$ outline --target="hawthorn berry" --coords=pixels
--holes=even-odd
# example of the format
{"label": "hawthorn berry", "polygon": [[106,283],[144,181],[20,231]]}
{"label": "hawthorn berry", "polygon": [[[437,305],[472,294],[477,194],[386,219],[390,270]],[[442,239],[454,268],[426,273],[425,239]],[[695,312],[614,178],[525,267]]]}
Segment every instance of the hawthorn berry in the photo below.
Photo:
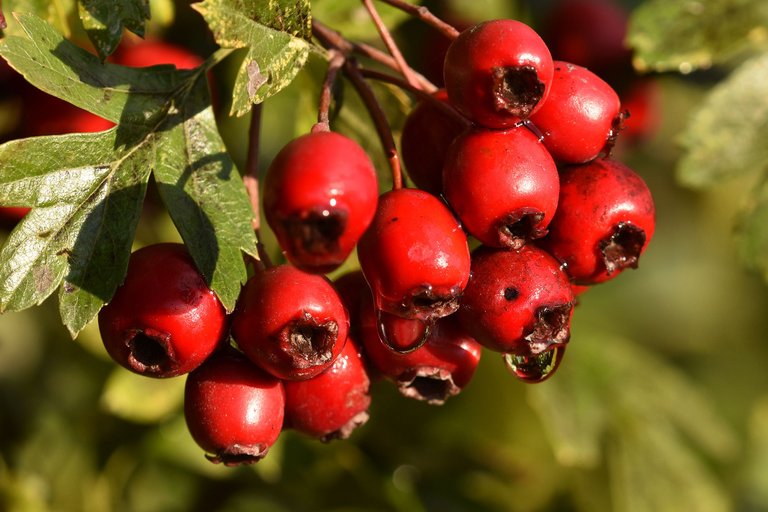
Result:
{"label": "hawthorn berry", "polygon": [[349,323],[347,312],[332,284],[325,276],[307,273],[289,264],[285,264],[259,270],[251,277],[242,290],[232,321],[232,335],[238,346],[247,357],[273,375],[284,380],[299,380],[313,377],[330,367],[343,348],[348,333]]}
{"label": "hawthorn berry", "polygon": [[264,194],[264,207],[266,218],[287,258],[296,266],[310,272],[326,273],[338,267],[347,258],[374,215],[378,193],[378,182],[373,164],[363,149],[354,141],[338,133],[318,131],[300,136],[284,146],[272,162],[265,177]]}
{"label": "hawthorn berry", "polygon": [[543,135],[543,144],[555,160],[562,163],[578,164],[592,160],[602,153],[609,153],[621,128],[625,114],[621,112],[621,106],[619,97],[612,87],[595,74],[585,68],[564,61],[555,61],[555,72],[549,96],[538,111],[530,119]]}
{"label": "hawthorn berry", "polygon": [[260,368],[231,346],[215,353],[203,364],[188,375],[185,385],[184,414],[188,429],[195,442],[207,452],[206,456],[210,461],[228,466],[254,463],[263,458],[278,438],[283,426],[285,406],[285,392],[283,383]]}
{"label": "hawthorn berry", "polygon": [[543,40],[531,27],[519,21],[507,19],[501,19],[483,22],[463,31],[451,44],[446,54],[444,66],[444,82],[450,102],[464,115],[480,125],[495,129],[510,127],[533,114],[547,97],[553,76],[553,63],[551,54]]}
{"label": "hawthorn berry", "polygon": [[181,46],[161,40],[152,39],[126,38],[110,59],[118,64],[130,67],[144,67],[167,64],[172,64],[178,69],[192,69],[201,65],[204,61],[200,56]]}
{"label": "hawthorn berry", "polygon": [[99,313],[98,322],[102,340],[107,351],[116,362],[135,373],[156,378],[172,377],[187,373],[202,364],[221,343],[227,332],[228,323],[225,309],[198,270],[183,244],[163,243],[144,247],[131,254],[125,279],[110,301]]}
{"label": "hawthorn berry", "polygon": [[457,220],[445,204],[436,197],[422,190],[401,188],[390,191],[379,197],[378,206],[373,221],[358,243],[358,256],[361,268],[371,289],[376,309],[404,317],[427,321],[453,313],[458,307],[458,299],[469,278],[470,259],[467,239]]}
{"label": "hawthorn berry", "polygon": [[448,98],[445,89],[440,89],[433,94],[435,101],[422,100],[409,113],[404,123],[401,136],[401,156],[409,175],[415,186],[436,196],[441,194],[443,190],[443,184],[442,173],[448,149],[453,140],[467,128],[468,122],[464,121],[457,115],[452,115],[439,107],[435,102],[439,101],[448,105]]}
{"label": "hawthorn berry", "polygon": [[587,285],[599,283],[613,278],[627,268],[636,268],[640,257],[647,247],[655,228],[655,209],[651,193],[643,179],[629,167],[615,160],[607,159],[597,159],[589,163],[561,169],[561,183],[559,207],[550,225],[550,232],[539,244],[565,266],[565,270],[576,284]]}
{"label": "hawthorn berry", "polygon": [[443,173],[444,196],[466,230],[484,244],[489,246],[519,248],[529,240],[543,236],[557,208],[559,189],[559,178],[556,165],[546,149],[532,132],[523,125],[506,130],[471,129],[459,136],[450,147]]}
{"label": "hawthorn berry", "polygon": [[414,350],[405,353],[393,351],[380,337],[375,312],[370,303],[363,308],[361,323],[361,335],[365,354],[369,364],[378,375],[395,382],[400,393],[404,396],[437,405],[441,404],[464,389],[474,375],[481,356],[481,347],[458,323],[456,314],[438,319],[431,328],[424,344]]}
{"label": "hawthorn berry", "polygon": [[357,342],[350,338],[346,343],[343,350],[329,369],[310,379],[284,382],[286,396],[285,413],[285,428],[291,428],[306,435],[326,442],[336,439],[346,439],[358,428],[366,423],[369,417],[368,409],[371,399],[369,392],[370,382]]}
{"label": "hawthorn berry", "polygon": [[570,337],[570,328],[574,299],[570,281],[557,260],[541,249],[532,245],[527,245],[519,250],[496,249],[482,246],[474,250],[472,256],[472,274],[468,285],[462,297],[458,317],[464,329],[480,343],[491,350],[525,356],[535,356],[544,352],[553,346],[565,345]]}

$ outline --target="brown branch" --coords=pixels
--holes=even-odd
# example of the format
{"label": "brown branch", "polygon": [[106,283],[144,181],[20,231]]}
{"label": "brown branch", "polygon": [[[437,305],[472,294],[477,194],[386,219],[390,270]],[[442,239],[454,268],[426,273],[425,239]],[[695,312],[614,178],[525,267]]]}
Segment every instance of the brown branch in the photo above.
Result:
{"label": "brown branch", "polygon": [[440,32],[448,38],[452,40],[456,38],[460,33],[456,28],[442,20],[429,11],[425,6],[419,6],[410,4],[402,0],[379,0],[405,12],[425,22]]}
{"label": "brown branch", "polygon": [[420,87],[418,79],[414,74],[410,67],[407,63],[395,41],[375,7],[372,0],[361,0],[369,14],[384,44],[395,61],[398,69],[408,83],[415,87]]}
{"label": "brown branch", "polygon": [[330,107],[332,102],[333,92],[333,88],[338,72],[342,67],[346,60],[346,56],[337,50],[329,49],[330,57],[328,67],[322,88],[319,102],[317,123],[312,127],[312,132],[325,131],[330,131]]}
{"label": "brown branch", "polygon": [[[247,155],[245,172],[243,178],[243,182],[247,191],[251,205],[253,215],[251,223],[257,239],[257,248],[259,259],[262,265],[267,267],[271,266],[271,262],[261,240],[260,229],[261,222],[260,209],[259,181],[258,174],[258,160],[260,144],[262,103],[252,105],[249,129],[249,142]],[[259,268],[258,263],[254,267]]]}

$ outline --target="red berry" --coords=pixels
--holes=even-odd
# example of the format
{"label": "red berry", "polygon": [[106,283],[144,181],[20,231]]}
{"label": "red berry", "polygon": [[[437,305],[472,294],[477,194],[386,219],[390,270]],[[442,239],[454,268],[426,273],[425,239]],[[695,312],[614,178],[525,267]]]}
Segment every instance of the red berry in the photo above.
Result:
{"label": "red berry", "polygon": [[369,417],[368,410],[371,399],[369,393],[370,381],[357,345],[352,339],[348,339],[342,352],[330,368],[317,376],[306,380],[284,382],[286,397],[285,422],[287,428],[292,428],[309,436],[325,441],[348,438],[354,430],[366,423]]}
{"label": "red berry", "polygon": [[661,91],[658,82],[651,78],[635,79],[632,84],[626,88],[621,95],[622,109],[626,110],[628,115],[623,124],[621,140],[633,143],[639,143],[651,137],[659,128],[661,121]]}
{"label": "red berry", "polygon": [[347,311],[350,321],[350,334],[356,334],[352,332],[358,323],[359,315],[359,311],[363,300],[371,300],[371,292],[369,287],[361,270],[360,269],[343,274],[332,283]]}
{"label": "red berry", "polygon": [[207,452],[206,457],[213,462],[231,466],[256,462],[265,456],[280,434],[283,425],[285,402],[285,392],[282,382],[265,372],[230,346],[211,356],[205,363],[187,376],[185,390],[184,415],[189,432],[197,444]]}
{"label": "red berry", "polygon": [[324,276],[304,272],[290,265],[281,265],[258,271],[249,279],[241,293],[232,323],[232,334],[237,344],[247,357],[276,377],[286,380],[298,380],[314,377],[331,366],[343,347],[348,333],[349,322],[346,310],[331,283]]}
{"label": "red berry", "polygon": [[166,64],[173,64],[179,69],[193,69],[203,64],[203,59],[186,48],[160,40],[147,40],[135,38],[130,39],[126,38],[115,53],[111,60],[118,64],[131,67],[145,67]]}
{"label": "red berry", "polygon": [[374,167],[366,153],[356,142],[335,132],[317,132],[304,135],[288,143],[277,155],[267,171],[264,189],[264,206],[266,217],[287,257],[294,265],[307,271],[325,273],[337,268],[347,258],[374,215],[378,193],[378,183]]}
{"label": "red berry", "polygon": [[585,68],[561,61],[555,61],[555,73],[549,96],[538,111],[530,119],[543,134],[543,143],[555,160],[564,163],[582,163],[592,160],[602,153],[609,153],[622,124],[624,116],[620,111],[620,100],[613,88],[592,72]]}
{"label": "red berry", "polygon": [[617,161],[605,159],[598,159],[585,165],[567,167],[561,171],[561,188],[559,208],[550,225],[550,233],[540,242],[542,246],[565,265],[566,272],[578,284],[588,285],[605,281],[614,277],[627,268],[636,268],[641,255],[645,250],[653,234],[655,226],[655,210],[652,195],[643,179],[627,166]]}
{"label": "red berry", "polygon": [[199,366],[219,346],[227,331],[226,312],[216,295],[209,288],[184,246],[180,244],[165,243],[148,246],[138,250],[131,255],[124,283],[119,287],[111,300],[101,311],[98,318],[102,340],[107,351],[116,362],[133,372],[147,376],[161,378],[177,376],[188,372]]}
{"label": "red berry", "polygon": [[447,51],[444,68],[445,87],[451,103],[466,116],[479,124],[492,128],[502,128],[509,127],[531,115],[547,97],[553,76],[553,64],[551,54],[541,37],[529,26],[516,20],[503,19],[483,22],[464,31],[456,38]]}
{"label": "red berry", "polygon": [[[452,115],[439,107],[434,101],[421,101],[408,115],[403,126],[401,138],[401,155],[409,176],[415,185],[419,188],[435,195],[441,194],[443,190],[442,172],[448,148],[453,140],[464,131],[469,123],[463,121],[456,115]],[[434,93],[435,100],[448,104],[447,93],[442,89]]]}
{"label": "red berry", "polygon": [[470,260],[467,239],[458,222],[444,203],[429,193],[416,189],[395,189],[380,196],[375,217],[358,244],[358,256],[363,273],[371,288],[376,309],[408,318],[415,318],[426,321],[450,314],[458,308],[458,299],[468,280]]}
{"label": "red berry", "polygon": [[5,206],[0,208],[0,225],[9,227],[13,226],[22,220],[31,209],[27,207],[17,207]]}
{"label": "red berry", "polygon": [[406,353],[416,349],[423,345],[426,341],[430,333],[433,321],[426,321],[415,318],[404,318],[384,311],[378,310],[375,311],[380,339],[387,347],[396,352]]}
{"label": "red berry", "polygon": [[527,241],[544,235],[557,207],[559,188],[559,177],[555,163],[547,151],[534,134],[523,126],[503,131],[476,129],[468,131],[457,138],[451,146],[444,170],[444,195],[466,230],[484,244],[490,246],[519,248]]}
{"label": "red berry", "polygon": [[459,326],[454,315],[439,319],[432,327],[425,343],[415,350],[405,353],[400,353],[392,350],[379,338],[376,316],[371,303],[363,307],[361,332],[366,358],[377,374],[395,382],[400,393],[405,396],[433,404],[442,404],[446,399],[459,393],[472,379],[480,359],[481,353],[481,346]]}
{"label": "red berry", "polygon": [[458,315],[462,325],[476,340],[491,350],[525,356],[541,354],[553,346],[566,344],[570,336],[570,325],[574,299],[569,280],[557,261],[544,251],[531,245],[527,245],[518,251],[480,247],[472,253],[472,276],[462,298]]}

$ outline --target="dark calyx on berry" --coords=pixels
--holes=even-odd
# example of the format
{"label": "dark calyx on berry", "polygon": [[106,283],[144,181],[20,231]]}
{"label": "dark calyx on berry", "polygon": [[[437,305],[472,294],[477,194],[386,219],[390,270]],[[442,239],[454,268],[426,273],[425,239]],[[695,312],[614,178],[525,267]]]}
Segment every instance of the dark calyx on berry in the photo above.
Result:
{"label": "dark calyx on berry", "polygon": [[553,345],[564,345],[570,340],[570,319],[573,306],[572,302],[560,305],[539,307],[536,311],[536,321],[530,334],[524,337],[531,355],[537,355],[547,350]]}
{"label": "dark calyx on berry", "polygon": [[361,411],[351,418],[347,423],[337,430],[321,436],[319,439],[321,442],[328,443],[335,440],[344,440],[349,438],[353,432],[367,423],[370,417],[369,411]]}
{"label": "dark calyx on berry", "polygon": [[436,293],[432,286],[426,285],[413,291],[410,296],[401,304],[402,310],[401,316],[423,320],[432,320],[450,315],[458,310],[459,306],[459,298],[462,291],[458,288],[451,289],[448,294],[442,294]]}
{"label": "dark calyx on berry", "polygon": [[339,238],[343,233],[346,227],[348,214],[345,210],[328,208],[320,210],[307,212],[302,215],[286,218],[283,222],[286,231],[289,235],[294,246],[292,249],[297,253],[307,253],[313,255],[333,255],[339,251]]}
{"label": "dark calyx on berry", "polygon": [[630,223],[624,222],[620,222],[615,228],[611,236],[601,242],[599,247],[608,274],[628,268],[637,268],[640,255],[643,247],[646,241],[646,236],[645,231]]}
{"label": "dark calyx on berry", "polygon": [[214,455],[205,454],[206,458],[213,463],[220,464],[231,467],[236,466],[256,463],[267,455],[270,447],[265,444],[262,443],[251,446],[235,444],[220,452]]}
{"label": "dark calyx on berry", "polygon": [[450,397],[458,394],[462,390],[454,383],[452,373],[442,368],[432,368],[423,366],[417,367],[399,376],[397,380],[398,391],[404,396],[426,402],[432,405],[441,405]]}
{"label": "dark calyx on berry", "polygon": [[547,234],[547,230],[540,227],[545,215],[544,213],[539,210],[531,208],[521,208],[509,214],[499,222],[498,227],[499,242],[504,246],[517,250],[523,247],[527,241],[545,236]]}
{"label": "dark calyx on berry", "polygon": [[170,334],[150,329],[128,331],[129,338],[125,341],[129,353],[127,362],[134,372],[145,375],[160,375],[174,370],[177,364]]}
{"label": "dark calyx on berry", "polygon": [[527,118],[541,99],[545,91],[545,84],[540,81],[535,68],[529,64],[522,66],[494,67],[491,76],[493,92],[492,96],[495,110],[502,112],[507,112],[521,118]]}
{"label": "dark calyx on berry", "polygon": [[318,322],[310,313],[304,312],[302,317],[286,324],[278,334],[280,346],[284,348],[284,353],[291,358],[296,368],[307,368],[325,364],[333,359],[333,349],[337,339],[339,328],[337,323],[332,320],[322,323]]}

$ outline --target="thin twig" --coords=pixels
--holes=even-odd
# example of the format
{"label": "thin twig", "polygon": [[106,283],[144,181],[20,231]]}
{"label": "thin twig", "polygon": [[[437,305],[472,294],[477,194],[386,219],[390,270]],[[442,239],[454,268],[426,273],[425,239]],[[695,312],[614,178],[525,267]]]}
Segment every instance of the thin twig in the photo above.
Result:
{"label": "thin twig", "polygon": [[312,132],[325,131],[330,131],[330,110],[333,94],[333,88],[338,72],[344,64],[346,60],[345,55],[337,50],[329,49],[330,57],[329,62],[321,92],[319,103],[317,123],[312,128]]}
{"label": "thin twig", "polygon": [[402,0],[379,0],[405,12],[425,22],[440,32],[448,38],[452,40],[456,38],[460,33],[456,28],[442,20],[429,11],[427,7],[410,4]]}
{"label": "thin twig", "polygon": [[415,76],[403,56],[400,50],[378,12],[372,0],[361,0],[369,14],[384,44],[395,61],[400,72],[409,84],[415,87],[420,87],[419,81]]}
{"label": "thin twig", "polygon": [[344,70],[360,96],[370,114],[384,149],[387,159],[389,163],[393,182],[392,188],[397,189],[402,188],[402,175],[399,157],[389,123],[381,107],[368,83],[365,80],[358,67],[357,63],[353,59],[349,59],[345,62]]}
{"label": "thin twig", "polygon": [[261,222],[258,169],[258,161],[260,145],[261,121],[262,103],[252,105],[249,129],[249,142],[247,155],[245,172],[243,177],[243,181],[249,197],[253,214],[252,221],[252,227],[256,235],[258,256],[261,264],[267,267],[271,266],[271,261],[261,240],[260,229]]}

